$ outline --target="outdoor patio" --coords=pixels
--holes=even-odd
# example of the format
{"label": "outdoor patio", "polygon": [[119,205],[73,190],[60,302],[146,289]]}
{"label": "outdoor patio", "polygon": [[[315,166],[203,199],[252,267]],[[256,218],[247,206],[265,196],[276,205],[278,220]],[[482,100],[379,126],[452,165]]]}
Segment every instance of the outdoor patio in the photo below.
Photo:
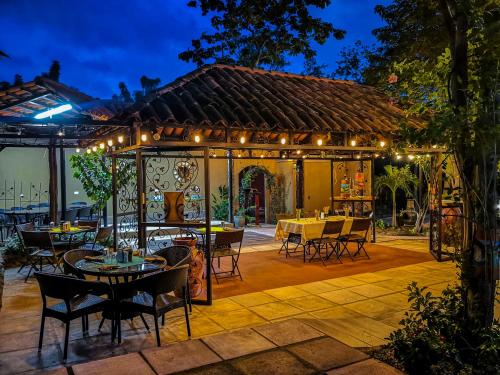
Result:
{"label": "outdoor patio", "polygon": [[[204,350],[208,348],[212,358],[207,362],[183,361],[181,357],[176,357],[179,364],[166,369],[153,359],[159,356],[168,356],[170,351],[184,351],[171,343],[188,340],[182,314],[177,313],[167,313],[166,326],[161,328],[161,339],[165,349],[155,349],[154,333],[147,333],[139,320],[135,319],[133,323],[123,322],[123,341],[121,345],[111,344],[109,336],[110,326],[106,322],[101,333],[97,332],[99,317],[91,315],[89,337],[82,338],[78,320],[74,323],[70,338],[70,346],[67,366],[72,366],[74,372],[100,368],[100,361],[90,367],[79,367],[75,364],[131,353],[142,352],[143,356],[137,359],[143,365],[144,358],[159,373],[170,373],[239,357],[252,353],[270,350],[276,345],[281,346],[326,335],[352,347],[365,347],[381,345],[392,330],[396,328],[408,305],[404,287],[411,281],[427,286],[431,292],[438,294],[449,284],[455,282],[455,268],[453,263],[437,263],[433,260],[373,272],[355,273],[349,276],[337,277],[331,266],[332,277],[306,283],[302,283],[223,298],[217,298],[217,289],[213,290],[215,299],[212,306],[194,306],[191,316],[192,344],[201,338]],[[61,345],[64,335],[64,328],[59,322],[49,319],[47,323],[44,347],[39,356],[36,347],[39,327],[40,299],[37,283],[33,280],[25,284],[14,268],[6,272],[6,283],[0,320],[0,373],[18,373],[43,368],[61,367]],[[291,320],[291,324],[306,324],[299,334],[306,337],[293,338],[294,329],[279,330],[285,337],[283,342],[265,330],[266,324]],[[420,245],[413,243],[415,253],[425,253],[427,244],[423,241]],[[384,243],[397,251],[402,240]],[[225,280],[220,284],[235,285],[240,281]],[[231,336],[216,336],[226,332],[232,332]],[[251,332],[259,332],[258,337]],[[272,342],[264,340],[262,335]]]}

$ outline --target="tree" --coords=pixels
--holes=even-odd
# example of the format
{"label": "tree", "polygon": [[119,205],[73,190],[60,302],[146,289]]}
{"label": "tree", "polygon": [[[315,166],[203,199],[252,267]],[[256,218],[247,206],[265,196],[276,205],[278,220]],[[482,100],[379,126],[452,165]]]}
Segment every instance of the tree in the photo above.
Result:
{"label": "tree", "polygon": [[9,58],[9,57],[4,51],[0,50],[0,58]]}
{"label": "tree", "polygon": [[304,69],[301,74],[308,76],[320,77],[324,77],[328,78],[329,76],[325,71],[326,67],[327,69],[327,64],[318,64],[315,57],[309,59],[304,62]]}
{"label": "tree", "polygon": [[15,74],[14,79],[13,86],[15,86],[23,84],[23,79],[21,75],[19,74]]}
{"label": "tree", "polygon": [[312,47],[312,41],[322,45],[332,36],[337,39],[343,38],[345,31],[334,28],[332,24],[311,15],[311,8],[324,9],[330,4],[330,0],[284,0],[280,1],[258,0],[193,0],[188,2],[188,6],[200,8],[204,16],[211,14],[211,24],[214,30],[212,33],[203,32],[199,38],[192,41],[192,47],[179,54],[179,58],[188,62],[193,62],[199,66],[211,62],[229,64],[236,64],[253,68],[260,67],[265,67],[273,69],[283,68],[287,63],[287,56],[304,56],[306,60],[312,59],[317,54]]}
{"label": "tree", "polygon": [[397,214],[396,199],[396,192],[401,189],[407,196],[411,196],[411,186],[418,184],[418,179],[411,171],[409,165],[399,168],[387,164],[384,168],[386,175],[377,176],[375,180],[375,191],[379,193],[386,188],[390,191],[392,204],[392,226],[397,227],[397,222],[396,218]]}
{"label": "tree", "polygon": [[[70,162],[73,172],[73,176],[81,182],[88,197],[98,205],[99,209],[104,208],[107,202],[111,197],[112,193],[112,185],[111,162],[110,158],[105,158],[103,150],[98,149],[96,152],[88,153],[76,153],[70,156]],[[117,189],[119,189],[128,183],[128,181],[135,177],[135,170],[130,163],[117,166],[117,173],[116,177]]]}
{"label": "tree", "polygon": [[143,90],[143,95],[146,96],[150,94],[152,92],[157,89],[162,79],[158,78],[150,78],[144,75],[140,78],[140,80],[141,86]]}
{"label": "tree", "polygon": [[[465,323],[470,329],[469,345],[480,345],[475,338],[478,328],[490,326],[493,320],[495,282],[492,278],[492,261],[495,247],[496,203],[496,145],[499,129],[495,119],[494,99],[498,92],[498,83],[500,60],[500,8],[497,0],[442,0],[424,1],[396,0],[393,6],[378,8],[389,25],[376,35],[382,43],[382,57],[389,63],[385,69],[380,71],[380,84],[410,114],[418,113],[429,118],[429,126],[421,131],[407,130],[407,143],[413,145],[445,144],[457,164],[463,189],[463,238],[458,250],[461,269],[460,277],[464,292]],[[388,82],[388,75],[395,77]]]}
{"label": "tree", "polygon": [[53,80],[58,82],[60,77],[60,65],[59,61],[55,60],[54,60],[51,65],[47,74],[47,77]]}
{"label": "tree", "polygon": [[333,78],[347,80],[352,80],[359,83],[364,83],[366,80],[366,73],[369,66],[369,61],[373,53],[370,49],[359,40],[356,41],[352,47],[344,47],[340,52],[340,59],[336,62],[337,68],[332,74]]}
{"label": "tree", "polygon": [[118,86],[120,91],[120,99],[125,103],[133,103],[133,100],[129,90],[124,82],[120,82]]}

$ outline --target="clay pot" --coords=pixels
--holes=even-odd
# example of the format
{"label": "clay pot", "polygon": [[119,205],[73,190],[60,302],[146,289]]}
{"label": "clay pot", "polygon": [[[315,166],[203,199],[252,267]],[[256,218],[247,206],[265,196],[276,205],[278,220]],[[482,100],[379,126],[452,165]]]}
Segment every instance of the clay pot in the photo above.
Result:
{"label": "clay pot", "polygon": [[[188,277],[189,291],[191,298],[194,298],[201,294],[203,284],[202,279],[203,273],[204,255],[202,251],[196,248],[197,239],[192,237],[179,237],[173,240],[174,245],[188,246],[191,250],[191,261],[189,266]],[[176,291],[174,294],[179,297],[180,292]]]}

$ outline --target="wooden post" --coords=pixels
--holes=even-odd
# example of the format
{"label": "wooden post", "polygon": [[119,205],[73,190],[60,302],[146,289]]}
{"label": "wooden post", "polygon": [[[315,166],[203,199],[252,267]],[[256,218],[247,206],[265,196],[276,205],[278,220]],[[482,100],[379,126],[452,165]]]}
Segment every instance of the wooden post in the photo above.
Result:
{"label": "wooden post", "polygon": [[371,202],[372,208],[372,242],[375,243],[376,241],[376,226],[375,205],[375,199],[374,188],[375,172],[374,157],[372,154],[371,158],[370,171],[371,176],[370,179],[370,193],[372,198]]}
{"label": "wooden post", "polygon": [[205,256],[206,268],[205,272],[206,276],[207,294],[207,302],[210,306],[212,303],[212,290],[211,267],[211,214],[210,191],[209,149],[205,147],[204,152],[204,177],[205,199],[205,224],[206,222],[205,231],[206,229],[205,238]]}
{"label": "wooden post", "polygon": [[296,209],[302,209],[304,206],[304,163],[302,159],[298,159],[296,165]]}
{"label": "wooden post", "polygon": [[138,237],[138,244],[140,248],[146,248],[146,240],[145,235],[146,229],[143,225],[145,220],[144,219],[145,196],[144,192],[143,179],[143,174],[142,151],[136,151],[136,172],[137,194],[137,205]]}
{"label": "wooden post", "polygon": [[228,182],[227,181],[228,187],[228,208],[229,212],[228,219],[229,217],[229,222],[234,222],[234,201],[233,178],[233,174],[234,166],[233,155],[232,150],[228,150],[227,168]]}
{"label": "wooden post", "polygon": [[116,156],[112,154],[112,200],[113,232],[113,247],[116,252],[118,241],[118,233],[117,212],[117,193],[116,174],[117,170],[116,165]]}
{"label": "wooden post", "polygon": [[57,223],[58,203],[57,164],[57,160],[56,149],[54,145],[50,145],[48,149],[49,175],[49,221]]}
{"label": "wooden post", "polygon": [[330,206],[332,214],[333,214],[334,210],[334,161],[332,158],[330,161]]}
{"label": "wooden post", "polygon": [[60,158],[60,167],[59,165],[60,173],[60,180],[61,202],[61,220],[65,220],[66,218],[65,213],[66,215],[67,203],[66,184],[65,161],[65,156],[64,149],[62,146],[59,148],[60,154],[59,152]]}

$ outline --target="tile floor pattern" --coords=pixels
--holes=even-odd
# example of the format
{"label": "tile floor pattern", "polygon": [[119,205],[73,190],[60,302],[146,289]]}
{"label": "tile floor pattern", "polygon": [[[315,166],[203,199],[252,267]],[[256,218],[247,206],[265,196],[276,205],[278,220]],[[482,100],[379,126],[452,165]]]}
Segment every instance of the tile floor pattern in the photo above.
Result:
{"label": "tile floor pattern", "polygon": [[[406,284],[416,281],[438,295],[450,283],[456,281],[456,269],[452,262],[439,263],[432,261],[407,266],[267,290],[215,300],[212,306],[195,306],[191,316],[192,340],[188,341],[182,311],[167,313],[167,325],[161,329],[162,344],[170,350],[156,349],[154,334],[147,333],[138,318],[131,324],[123,322],[124,338],[121,345],[111,345],[109,333],[110,329],[108,321],[101,332],[97,332],[98,316],[91,316],[89,337],[81,337],[80,322],[75,322],[72,326],[67,365],[73,367],[73,373],[92,373],[89,369],[79,372],[80,364],[92,360],[104,359],[98,365],[101,370],[113,363],[108,357],[125,356],[126,370],[141,368],[146,360],[150,367],[143,373],[165,373],[175,361],[174,353],[194,353],[199,359],[198,366],[205,366],[215,361],[217,368],[209,373],[234,373],[236,367],[242,373],[252,373],[251,365],[267,366],[274,358],[302,369],[300,373],[314,372],[304,357],[315,354],[307,350],[278,349],[297,341],[322,339],[318,335],[327,335],[350,347],[365,347],[383,344],[389,333],[395,329],[408,306],[405,292]],[[38,355],[36,350],[40,320],[40,300],[37,282],[32,279],[26,284],[14,269],[7,271],[2,310],[0,312],[0,374],[29,373],[39,369],[48,369],[61,366],[64,331],[60,323],[51,319],[47,319],[43,351]],[[378,363],[364,361],[356,364],[356,373],[371,373],[371,365],[382,366]],[[415,251],[424,251],[427,245],[414,241]],[[288,332],[284,339],[272,324],[281,322],[281,332]],[[290,319],[304,324],[300,328],[288,326]],[[113,365],[114,372],[127,373],[118,366]],[[344,369],[336,369],[333,374],[349,373]],[[182,346],[172,347],[172,343],[182,341]],[[394,247],[401,247],[400,241],[394,241]],[[59,369],[54,373],[67,373]],[[243,340],[246,345],[238,345]],[[500,309],[496,308],[497,318]]]}

